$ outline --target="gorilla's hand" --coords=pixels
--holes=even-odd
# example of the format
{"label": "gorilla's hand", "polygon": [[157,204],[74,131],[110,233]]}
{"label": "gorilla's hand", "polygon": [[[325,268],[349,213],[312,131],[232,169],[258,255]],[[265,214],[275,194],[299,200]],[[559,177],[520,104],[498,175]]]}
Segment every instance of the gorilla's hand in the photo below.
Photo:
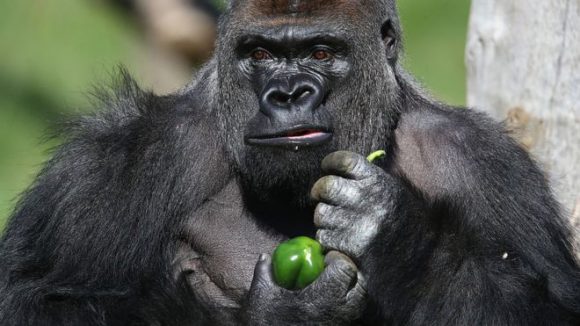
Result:
{"label": "gorilla's hand", "polygon": [[311,195],[313,199],[320,202],[315,209],[314,222],[319,229],[316,236],[318,240],[325,248],[337,250],[351,256],[358,264],[383,226],[387,225],[396,208],[402,204],[399,199],[402,192],[406,190],[399,181],[360,155],[345,151],[340,151],[329,154],[322,162],[322,170],[329,175],[318,180],[312,188]]}
{"label": "gorilla's hand", "polygon": [[317,280],[302,290],[294,291],[283,289],[274,283],[271,270],[271,256],[262,254],[254,272],[254,276],[247,301],[242,310],[242,316],[247,325],[332,325],[349,324],[360,317],[366,305],[366,291],[361,277],[355,264],[346,256],[335,251],[330,251],[326,256],[326,268]]}

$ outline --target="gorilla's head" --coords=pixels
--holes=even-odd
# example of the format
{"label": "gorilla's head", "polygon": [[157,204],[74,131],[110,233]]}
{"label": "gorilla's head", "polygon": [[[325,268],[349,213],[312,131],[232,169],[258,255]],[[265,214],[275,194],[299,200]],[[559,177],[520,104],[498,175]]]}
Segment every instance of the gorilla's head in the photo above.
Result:
{"label": "gorilla's head", "polygon": [[398,112],[399,94],[396,79],[397,58],[400,50],[400,30],[394,0],[234,0],[221,22],[216,58],[218,64],[219,96],[218,114],[222,129],[226,132],[229,150],[247,185],[262,196],[281,196],[290,201],[307,198],[306,192],[320,174],[319,167],[324,155],[336,150],[349,150],[363,154],[387,146],[390,133]]}

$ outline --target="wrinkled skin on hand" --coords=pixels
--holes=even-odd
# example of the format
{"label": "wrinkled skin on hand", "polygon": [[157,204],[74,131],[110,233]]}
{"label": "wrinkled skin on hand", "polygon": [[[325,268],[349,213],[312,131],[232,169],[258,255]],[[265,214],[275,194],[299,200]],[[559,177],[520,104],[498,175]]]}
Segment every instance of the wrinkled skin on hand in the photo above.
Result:
{"label": "wrinkled skin on hand", "polygon": [[344,253],[359,263],[375,238],[383,226],[388,225],[396,206],[402,203],[399,199],[402,193],[406,190],[400,181],[396,179],[377,166],[370,162],[364,157],[355,153],[344,151],[339,151],[329,154],[322,162],[322,169],[328,175],[321,178],[314,184],[311,193],[312,198],[319,202],[314,212],[314,223],[319,229],[316,235],[317,240],[327,249],[333,249]]}
{"label": "wrinkled skin on hand", "polygon": [[247,301],[242,310],[245,325],[348,325],[360,317],[366,306],[366,292],[363,280],[356,266],[347,256],[332,250],[325,257],[326,268],[318,279],[304,289],[296,291],[287,290],[276,285],[273,279],[270,255],[262,254],[255,268],[254,276]]}

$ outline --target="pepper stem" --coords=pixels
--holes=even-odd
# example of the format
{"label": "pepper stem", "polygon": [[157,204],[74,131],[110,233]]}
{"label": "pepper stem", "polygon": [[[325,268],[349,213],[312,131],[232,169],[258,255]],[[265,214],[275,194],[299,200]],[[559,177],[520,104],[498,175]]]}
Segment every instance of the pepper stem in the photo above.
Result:
{"label": "pepper stem", "polygon": [[377,159],[386,156],[386,151],[384,150],[378,150],[373,152],[367,156],[367,160],[372,163],[373,162]]}

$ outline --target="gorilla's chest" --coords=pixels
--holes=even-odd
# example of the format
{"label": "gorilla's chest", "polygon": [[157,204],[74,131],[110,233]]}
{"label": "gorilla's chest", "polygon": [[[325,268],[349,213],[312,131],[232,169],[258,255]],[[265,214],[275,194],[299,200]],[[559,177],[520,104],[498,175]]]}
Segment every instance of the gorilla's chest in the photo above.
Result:
{"label": "gorilla's chest", "polygon": [[283,237],[266,231],[258,226],[243,203],[240,190],[236,182],[230,182],[221,192],[206,201],[200,209],[191,215],[185,227],[184,236],[186,240],[181,243],[181,248],[175,261],[177,273],[185,273],[188,281],[195,293],[205,302],[210,310],[224,312],[227,308],[236,309],[249,288],[252,280],[254,268],[260,253],[271,253]]}

